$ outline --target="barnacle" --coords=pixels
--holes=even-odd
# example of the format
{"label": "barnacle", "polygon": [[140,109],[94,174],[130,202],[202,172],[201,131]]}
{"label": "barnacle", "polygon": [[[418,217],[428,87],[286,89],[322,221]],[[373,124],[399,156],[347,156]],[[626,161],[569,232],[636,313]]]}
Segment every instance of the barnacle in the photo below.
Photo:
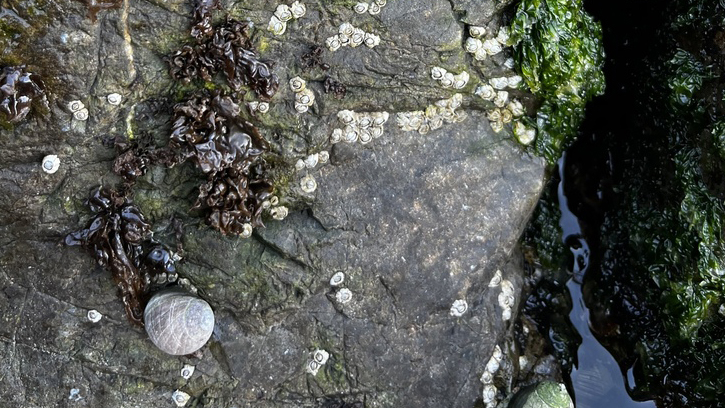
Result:
{"label": "barnacle", "polygon": [[347,37],[351,37],[355,31],[355,27],[351,24],[347,22],[344,22],[339,26],[338,31],[340,35],[343,35]]}
{"label": "barnacle", "polygon": [[102,318],[103,316],[101,313],[94,309],[87,311],[87,318],[90,322],[95,323],[99,322]]}
{"label": "barnacle", "polygon": [[282,220],[287,217],[288,213],[288,208],[284,206],[280,206],[278,207],[274,207],[270,210],[270,214],[274,220]]}
{"label": "barnacle", "polygon": [[380,41],[380,37],[374,34],[370,33],[365,33],[364,36],[364,44],[369,48],[373,48],[378,45],[379,45]]}
{"label": "barnacle", "polygon": [[240,110],[239,106],[232,98],[218,94],[211,97],[205,94],[197,94],[174,107],[175,119],[173,123],[170,146],[176,150],[181,160],[190,160],[204,173],[208,175],[208,181],[200,186],[198,199],[193,207],[205,210],[208,214],[206,222],[224,234],[246,235],[246,223],[254,227],[263,226],[261,216],[263,208],[262,204],[272,195],[273,187],[266,175],[266,164],[260,155],[269,149],[268,144],[251,123],[241,120],[238,116]]}
{"label": "barnacle", "polygon": [[15,67],[9,66],[3,68],[0,72],[0,112],[2,112],[8,122],[13,123],[21,121],[29,113],[33,99],[43,97],[45,86],[42,80],[38,75],[27,71],[25,66],[21,66]]}
{"label": "barnacle", "polygon": [[339,286],[343,284],[345,279],[345,276],[343,272],[337,272],[331,277],[330,281],[330,285],[334,287]]}
{"label": "barnacle", "polygon": [[475,53],[479,50],[482,49],[483,45],[482,41],[480,39],[472,37],[468,37],[464,45],[464,49],[469,53]]}
{"label": "barnacle", "polygon": [[508,79],[505,77],[495,77],[489,79],[489,82],[492,87],[496,89],[504,89],[509,86],[508,85]]}
{"label": "barnacle", "polygon": [[450,72],[446,72],[443,77],[439,81],[439,82],[444,88],[448,88],[454,85],[455,79],[454,74]]}
{"label": "barnacle", "polygon": [[466,71],[462,71],[459,75],[454,75],[453,80],[453,87],[456,89],[460,89],[464,88],[467,84],[470,78],[469,74]]}
{"label": "barnacle", "polygon": [[342,46],[339,35],[335,35],[326,39],[325,45],[327,46],[329,50],[333,52],[339,49]]}
{"label": "barnacle", "polygon": [[512,115],[515,117],[519,117],[524,115],[525,113],[524,107],[520,101],[516,99],[514,99],[507,105],[507,109],[511,111]]}
{"label": "barnacle", "polygon": [[306,87],[306,83],[303,79],[298,76],[291,78],[289,82],[290,88],[295,93],[303,91]]}
{"label": "barnacle", "polygon": [[379,14],[381,10],[381,6],[376,3],[371,3],[369,9],[368,8],[368,13],[371,15],[375,15]]}
{"label": "barnacle", "polygon": [[528,127],[522,122],[517,120],[518,121],[514,121],[513,128],[513,133],[516,138],[521,144],[525,145],[529,145],[535,140],[536,136],[536,130]]}
{"label": "barnacle", "polygon": [[501,112],[501,119],[504,124],[509,123],[512,121],[513,117],[513,115],[510,110],[506,109],[502,109]]}
{"label": "barnacle", "polygon": [[271,71],[272,62],[259,60],[253,49],[249,35],[249,24],[230,19],[225,23],[213,29],[213,35],[193,46],[187,45],[173,55],[168,61],[170,65],[170,75],[175,79],[187,82],[199,77],[206,81],[211,81],[213,76],[219,71],[223,71],[229,85],[233,90],[237,91],[241,89],[243,85],[248,85],[257,95],[260,99],[269,100],[276,92],[278,88],[278,76]]}
{"label": "barnacle", "polygon": [[317,188],[317,183],[313,176],[309,175],[303,177],[300,182],[300,187],[304,193],[313,193]]}
{"label": "barnacle", "polygon": [[184,392],[177,389],[172,394],[172,400],[175,404],[176,406],[180,408],[185,406],[191,398],[192,397],[188,394]]}
{"label": "barnacle", "polygon": [[270,18],[268,25],[267,30],[271,32],[275,35],[283,35],[286,30],[286,22],[281,20],[275,15]]}
{"label": "barnacle", "polygon": [[494,89],[491,85],[484,85],[477,87],[477,88],[474,93],[479,96],[483,99],[486,100],[491,101],[495,98],[496,94],[495,90]]}
{"label": "barnacle", "polygon": [[335,299],[341,304],[345,304],[351,301],[352,299],[352,293],[349,289],[345,288],[341,288],[343,289],[338,290],[335,295]]}
{"label": "barnacle", "polygon": [[109,268],[118,287],[129,320],[142,326],[144,298],[149,289],[147,275],[155,272],[153,268],[146,265],[144,261],[144,247],[150,244],[150,226],[145,220],[138,207],[133,204],[130,199],[116,191],[99,187],[92,190],[86,203],[95,214],[87,228],[68,234],[65,239],[65,244],[71,246],[80,245],[89,248],[99,265]]}
{"label": "barnacle", "polygon": [[502,121],[500,120],[496,121],[491,121],[490,123],[491,129],[496,133],[500,133],[498,132],[502,131],[504,126]]}
{"label": "barnacle", "polygon": [[443,77],[447,72],[448,71],[443,68],[439,67],[435,67],[431,68],[431,75],[432,79],[437,80],[441,80]]}
{"label": "barnacle", "polygon": [[509,95],[507,91],[498,91],[495,96],[493,101],[496,106],[501,108],[505,106],[508,101],[508,99]]}
{"label": "barnacle", "polygon": [[456,112],[456,109],[462,105],[462,94],[456,94],[450,98],[437,101],[433,104],[428,106],[425,111],[399,112],[396,116],[396,122],[399,128],[404,131],[411,131],[416,130],[422,135],[426,134],[441,127],[445,123],[450,123],[462,121],[466,116],[464,112]]}
{"label": "barnacle", "polygon": [[469,29],[469,33],[471,37],[476,38],[482,37],[486,32],[485,27],[479,26],[470,26]]}
{"label": "barnacle", "polygon": [[358,2],[353,8],[355,12],[359,14],[363,14],[367,12],[369,7],[368,3],[362,2]]}
{"label": "barnacle", "polygon": [[306,14],[306,7],[303,2],[298,1],[294,1],[290,6],[290,9],[292,13],[293,18],[298,19],[302,17]]}
{"label": "barnacle", "polygon": [[122,101],[122,95],[121,95],[117,93],[112,93],[108,95],[107,96],[107,102],[112,105],[117,106],[118,104],[119,106]]}
{"label": "barnacle", "polygon": [[507,77],[508,87],[512,88],[516,88],[522,83],[523,79],[522,77],[518,75]]}
{"label": "barnacle", "polygon": [[508,27],[506,26],[501,26],[497,34],[496,41],[503,45],[508,45],[509,40],[510,36],[510,31]]}
{"label": "barnacle", "polygon": [[482,49],[489,55],[494,55],[500,53],[502,50],[501,43],[499,42],[495,39],[489,39],[484,41],[482,45]]}
{"label": "barnacle", "polygon": [[452,306],[451,306],[449,314],[452,316],[456,317],[460,317],[467,311],[468,307],[468,306],[467,302],[463,299],[459,299],[455,301],[454,302]]}
{"label": "barnacle", "polygon": [[41,166],[42,169],[45,173],[50,174],[56,173],[60,166],[60,160],[57,155],[48,155],[43,158]]}
{"label": "barnacle", "polygon": [[280,21],[285,23],[293,18],[292,13],[290,7],[284,4],[279,4],[274,12],[274,16]]}
{"label": "barnacle", "polygon": [[330,143],[334,144],[339,142],[342,141],[343,137],[343,130],[339,128],[335,128],[337,129],[334,129],[330,137]]}
{"label": "barnacle", "polygon": [[350,46],[354,48],[362,44],[364,41],[366,33],[362,30],[358,28],[355,28],[351,36],[350,37]]}

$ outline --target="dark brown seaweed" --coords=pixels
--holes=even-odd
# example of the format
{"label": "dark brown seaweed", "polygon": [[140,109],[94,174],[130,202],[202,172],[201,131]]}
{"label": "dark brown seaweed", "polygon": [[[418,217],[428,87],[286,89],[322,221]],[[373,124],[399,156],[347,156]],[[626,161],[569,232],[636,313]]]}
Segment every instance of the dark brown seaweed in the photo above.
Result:
{"label": "dark brown seaweed", "polygon": [[202,37],[207,37],[213,35],[212,22],[212,16],[211,12],[215,9],[220,10],[223,8],[218,0],[197,0],[193,17],[194,24],[191,29],[191,36],[198,39]]}
{"label": "dark brown seaweed", "polygon": [[327,76],[324,82],[324,87],[325,93],[330,93],[331,91],[336,99],[341,99],[345,97],[347,91],[345,86],[341,83],[333,79],[329,76]]}
{"label": "dark brown seaweed", "polygon": [[33,99],[44,96],[44,83],[38,75],[26,71],[26,66],[11,67],[4,67],[0,73],[0,110],[4,115],[6,120],[13,124],[25,118],[30,111]]}
{"label": "dark brown seaweed", "polygon": [[330,69],[330,65],[322,61],[323,48],[319,46],[315,46],[307,53],[301,56],[302,66],[304,70],[309,70],[313,68],[318,67],[325,71]]}

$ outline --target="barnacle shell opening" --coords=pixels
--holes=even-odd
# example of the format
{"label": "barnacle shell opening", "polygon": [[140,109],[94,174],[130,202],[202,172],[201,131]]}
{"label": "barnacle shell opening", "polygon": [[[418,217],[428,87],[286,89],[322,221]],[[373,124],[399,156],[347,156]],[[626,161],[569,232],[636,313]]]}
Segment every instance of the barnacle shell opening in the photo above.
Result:
{"label": "barnacle shell opening", "polygon": [[184,392],[179,390],[175,390],[172,394],[171,398],[177,407],[183,407],[188,403],[190,399],[190,395]]}
{"label": "barnacle shell opening", "polygon": [[57,155],[46,155],[42,160],[41,167],[44,172],[48,174],[53,174],[59,170],[60,164],[60,160]]}

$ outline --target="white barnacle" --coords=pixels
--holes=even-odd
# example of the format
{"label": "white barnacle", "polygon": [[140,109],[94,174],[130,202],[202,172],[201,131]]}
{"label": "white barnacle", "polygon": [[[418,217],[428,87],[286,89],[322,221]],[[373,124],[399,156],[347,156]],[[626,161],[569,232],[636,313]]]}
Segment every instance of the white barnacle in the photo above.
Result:
{"label": "white barnacle", "polygon": [[354,31],[350,37],[350,46],[354,48],[362,44],[364,41],[366,33],[362,29],[356,28],[355,27]]}
{"label": "white barnacle", "polygon": [[453,122],[460,122],[464,121],[467,117],[467,113],[464,111],[455,111],[454,114]]}
{"label": "white barnacle", "polygon": [[374,3],[381,7],[383,7],[387,4],[387,0],[374,0]]}
{"label": "white barnacle", "polygon": [[272,206],[277,206],[279,203],[279,197],[277,196],[272,196],[269,201]]}
{"label": "white barnacle", "polygon": [[441,115],[437,115],[430,118],[427,121],[428,127],[429,125],[430,130],[436,130],[442,127],[443,125],[444,119]]}
{"label": "white barnacle", "polygon": [[494,77],[496,78],[491,78],[489,79],[489,83],[493,88],[498,89],[505,89],[508,85],[508,79],[505,77]]}
{"label": "white barnacle", "polygon": [[319,154],[315,153],[308,156],[303,160],[304,166],[310,169],[316,167],[319,162]]}
{"label": "white barnacle", "polygon": [[513,69],[515,65],[515,62],[513,58],[508,58],[504,61],[503,65],[504,67],[509,69]]}
{"label": "white barnacle", "polygon": [[380,37],[374,34],[370,33],[365,33],[364,36],[364,44],[369,48],[373,48],[378,45],[380,44]]}
{"label": "white barnacle", "polygon": [[121,95],[117,93],[112,93],[108,95],[107,96],[107,102],[110,104],[115,106],[120,104],[122,101],[122,95]]}
{"label": "white barnacle", "polygon": [[487,114],[489,121],[493,122],[500,121],[502,117],[501,111],[498,107],[494,109],[489,111]]}
{"label": "white barnacle", "polygon": [[425,113],[422,111],[412,111],[414,112],[409,112],[409,124],[413,131],[414,130],[419,130],[419,128],[423,125],[425,117]]}
{"label": "white barnacle", "polygon": [[361,144],[366,144],[372,141],[373,137],[371,133],[368,129],[361,129],[359,132],[358,139]]}
{"label": "white barnacle", "polygon": [[313,105],[315,100],[315,96],[313,90],[306,88],[295,94],[295,100],[297,103],[309,106]]}
{"label": "white barnacle", "polygon": [[349,22],[345,22],[340,25],[338,29],[339,34],[348,37],[352,37],[353,34],[355,30],[355,27],[351,24]]}
{"label": "white barnacle", "polygon": [[500,53],[502,50],[501,44],[496,40],[494,39],[488,39],[483,42],[482,49],[489,55],[494,55]]}
{"label": "white barnacle", "polygon": [[514,99],[507,105],[507,109],[511,111],[512,115],[515,117],[519,117],[524,115],[525,113],[524,107],[520,101],[516,99]]}
{"label": "white barnacle", "polygon": [[487,408],[492,406],[496,398],[497,392],[497,388],[492,384],[488,384],[483,387],[482,400]]}
{"label": "white barnacle", "polygon": [[426,109],[424,114],[426,120],[429,120],[439,115],[439,107],[435,105],[429,105]]}
{"label": "white barnacle", "polygon": [[316,376],[321,366],[316,361],[312,360],[310,360],[307,365],[306,368],[306,372],[314,376]]}
{"label": "white barnacle", "polygon": [[469,53],[475,53],[480,50],[481,50],[483,46],[483,42],[479,39],[478,38],[468,37],[464,45],[464,49]]}
{"label": "white barnacle", "polygon": [[187,364],[182,367],[182,369],[180,373],[182,378],[189,380],[193,374],[195,370],[195,366],[188,364]]}
{"label": "white barnacle", "polygon": [[501,283],[501,288],[502,292],[507,294],[513,296],[514,292],[514,287],[512,282],[508,280],[503,280]]}
{"label": "white barnacle", "polygon": [[[246,223],[242,225],[242,230],[240,234],[241,238],[247,238],[251,237],[253,231],[253,227],[250,223]],[[181,284],[181,279],[180,282]]]}
{"label": "white barnacle", "polygon": [[499,306],[500,306],[504,309],[511,308],[513,307],[515,302],[515,298],[513,294],[502,291],[498,296],[498,300]]}
{"label": "white barnacle", "polygon": [[270,214],[274,220],[282,220],[286,218],[288,216],[289,212],[288,208],[285,206],[279,206],[278,207],[274,207],[270,210]]}
{"label": "white barnacle", "polygon": [[492,356],[488,361],[486,365],[486,371],[491,372],[493,375],[499,369],[500,365],[500,360],[495,358]]}
{"label": "white barnacle", "polygon": [[502,319],[503,321],[507,321],[511,319],[512,315],[512,310],[511,308],[507,308],[502,311]]}
{"label": "white barnacle", "polygon": [[486,34],[486,30],[484,27],[480,26],[470,26],[469,29],[469,35],[472,37],[477,38],[481,37]]}
{"label": "white barnacle", "polygon": [[493,121],[491,122],[490,123],[491,129],[496,133],[498,133],[502,131],[504,127],[504,126],[502,121]]}
{"label": "white barnacle", "polygon": [[503,353],[499,345],[495,345],[494,350],[492,354],[492,358],[494,358],[500,362],[503,360]]}
{"label": "white barnacle", "polygon": [[295,110],[299,113],[306,113],[309,109],[309,105],[300,103],[299,102],[295,102],[294,106]]}
{"label": "white barnacle", "polygon": [[447,107],[440,110],[440,116],[445,122],[450,123],[456,122],[455,121],[455,111],[452,109]]}
{"label": "white barnacle", "polygon": [[299,170],[303,170],[306,166],[305,165],[305,161],[302,159],[298,159],[295,165],[296,170],[301,171]]}
{"label": "white barnacle", "polygon": [[488,285],[488,287],[496,287],[500,285],[502,280],[502,272],[499,270],[497,270],[494,275],[490,281]]}
{"label": "white barnacle", "polygon": [[510,36],[510,32],[508,27],[506,26],[501,26],[499,30],[496,39],[501,45],[508,45],[508,43]]}
{"label": "white barnacle", "polygon": [[289,84],[292,91],[296,93],[300,92],[305,89],[306,89],[306,83],[301,77],[297,76],[290,79]]}
{"label": "white barnacle", "polygon": [[249,107],[250,112],[255,112],[258,110],[259,106],[259,102],[255,101],[250,101],[252,102],[247,103],[248,109]]}
{"label": "white barnacle", "polygon": [[452,97],[448,99],[448,107],[453,110],[454,110],[458,109],[461,105],[463,100],[463,95],[459,93],[455,93]]}
{"label": "white barnacle", "polygon": [[429,123],[426,121],[425,121],[421,123],[421,124],[417,129],[418,133],[422,135],[424,135],[428,134],[431,130]]}
{"label": "white barnacle", "polygon": [[495,90],[494,89],[491,85],[482,85],[478,87],[477,87],[474,93],[480,97],[485,100],[491,101],[495,98],[496,94]]}
{"label": "white barnacle", "polygon": [[446,74],[447,70],[443,68],[435,66],[431,68],[431,75],[432,79],[437,80],[441,80],[445,74]]}
{"label": "white barnacle", "polygon": [[318,152],[319,160],[319,162],[322,164],[327,163],[329,160],[329,152],[325,150]]}
{"label": "white barnacle", "polygon": [[94,309],[87,311],[87,318],[90,322],[95,323],[99,322],[102,318],[103,316],[101,313]]}
{"label": "white barnacle", "polygon": [[453,86],[456,89],[460,89],[464,88],[467,84],[470,78],[469,74],[465,71],[464,71],[454,76],[453,81],[454,79]]}
{"label": "white barnacle", "polygon": [[376,126],[381,126],[385,123],[386,123],[389,118],[389,113],[384,111],[380,112],[375,112],[371,114],[371,115],[373,119],[373,124]]}
{"label": "white barnacle", "polygon": [[490,372],[486,370],[484,370],[484,372],[481,377],[480,380],[484,385],[493,383],[493,373]]}
{"label": "white barnacle", "polygon": [[523,79],[520,75],[514,75],[507,78],[508,86],[508,87],[513,88],[518,88],[518,86],[522,83]]}
{"label": "white barnacle", "polygon": [[349,46],[351,41],[349,36],[345,34],[338,34],[338,36],[341,46]]}
{"label": "white barnacle", "polygon": [[331,277],[330,281],[330,285],[334,287],[342,285],[343,282],[344,284],[345,276],[343,272],[337,272]]}
{"label": "white barnacle", "polygon": [[268,102],[259,102],[257,107],[257,111],[262,114],[266,113],[269,111],[269,107],[270,107]]}
{"label": "white barnacle", "polygon": [[493,101],[496,106],[500,108],[502,108],[507,104],[508,100],[508,95],[509,95],[507,91],[498,91]]}
{"label": "white barnacle", "polygon": [[513,133],[517,140],[523,145],[529,145],[535,140],[536,136],[536,130],[528,127],[520,121],[516,120],[513,125]]}
{"label": "white barnacle", "polygon": [[455,301],[454,301],[450,309],[449,314],[452,316],[456,317],[460,317],[467,311],[468,307],[468,306],[467,302],[463,299],[459,299]]}
{"label": "white barnacle", "polygon": [[44,172],[48,174],[53,174],[59,170],[60,164],[60,160],[57,155],[46,155],[42,160],[41,167]]}
{"label": "white barnacle", "polygon": [[351,301],[352,299],[352,293],[349,289],[345,288],[342,288],[336,292],[335,297],[337,301],[341,304],[345,304]]}
{"label": "white barnacle", "polygon": [[355,112],[350,110],[342,110],[337,113],[337,117],[339,121],[343,124],[348,125],[354,123],[356,116]]}
{"label": "white barnacle", "polygon": [[413,130],[412,126],[410,126],[410,114],[407,112],[398,112],[396,115],[396,124],[401,130],[405,131],[409,131]]}
{"label": "white barnacle", "polygon": [[513,115],[510,110],[506,109],[502,109],[501,112],[501,119],[504,124],[509,123],[512,121],[513,117]]}
{"label": "white barnacle", "polygon": [[304,16],[306,12],[306,7],[303,2],[298,1],[295,1],[290,5],[290,9],[292,13],[293,18],[298,19]]}
{"label": "white barnacle", "polygon": [[286,23],[282,21],[277,17],[273,15],[270,20],[268,25],[267,30],[271,32],[275,35],[283,35],[286,30]]}
{"label": "white barnacle", "polygon": [[351,143],[355,143],[358,139],[358,135],[359,133],[357,128],[349,125],[343,129],[343,138],[345,142]]}
{"label": "white barnacle", "polygon": [[290,7],[284,4],[279,4],[276,9],[274,13],[274,16],[278,18],[281,22],[285,22],[285,23],[293,18],[292,13]]}
{"label": "white barnacle", "polygon": [[85,108],[85,106],[82,101],[78,100],[73,100],[75,101],[70,101],[67,106],[71,113],[74,113],[81,110]]}
{"label": "white barnacle", "polygon": [[375,125],[377,126],[372,126],[370,129],[370,133],[373,137],[374,138],[378,138],[383,135],[384,130],[382,126],[379,126]]}
{"label": "white barnacle", "polygon": [[317,188],[317,183],[313,176],[311,175],[307,175],[301,179],[300,183],[300,187],[304,193],[313,193]]}
{"label": "white barnacle", "polygon": [[441,85],[445,88],[448,88],[454,85],[455,79],[454,74],[450,72],[446,72],[443,76],[439,81]]}
{"label": "white barnacle", "polygon": [[177,389],[173,392],[171,397],[173,402],[174,402],[177,407],[183,407],[187,404],[190,399],[190,395],[184,392]]}
{"label": "white barnacle", "polygon": [[327,351],[320,349],[318,349],[313,352],[312,360],[319,364],[320,365],[325,365],[329,358],[329,354]]}
{"label": "white barnacle", "polygon": [[368,12],[371,15],[375,15],[379,14],[381,10],[381,6],[376,3],[371,3],[369,7]]}
{"label": "white barnacle", "polygon": [[335,128],[332,133],[330,137],[330,143],[337,143],[341,141],[343,137],[343,130],[339,128]]}
{"label": "white barnacle", "polygon": [[328,49],[332,52],[336,51],[337,50],[341,47],[340,37],[337,35],[330,37],[326,39],[326,45]]}
{"label": "white barnacle", "polygon": [[482,61],[486,59],[488,55],[486,51],[483,47],[483,43],[481,46],[482,47],[478,49],[472,54],[474,54],[474,58],[478,61]]}
{"label": "white barnacle", "polygon": [[373,123],[372,117],[366,114],[358,114],[357,117],[357,126],[364,129],[370,127]]}
{"label": "white barnacle", "polygon": [[363,14],[367,12],[369,7],[368,3],[362,2],[358,2],[353,8],[354,11],[359,14]]}
{"label": "white barnacle", "polygon": [[89,112],[87,108],[83,108],[79,110],[74,112],[73,115],[74,119],[80,121],[84,121],[88,120],[89,116]]}

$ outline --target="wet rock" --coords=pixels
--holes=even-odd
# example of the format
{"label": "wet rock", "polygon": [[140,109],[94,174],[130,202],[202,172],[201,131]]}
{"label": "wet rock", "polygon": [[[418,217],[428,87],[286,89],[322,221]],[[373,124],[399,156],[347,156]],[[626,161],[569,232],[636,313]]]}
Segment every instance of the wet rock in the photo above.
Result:
{"label": "wet rock", "polygon": [[[461,108],[469,118],[423,134],[399,131],[391,118],[383,134],[366,145],[328,143],[340,110],[391,113],[420,110],[452,95],[429,78],[432,65],[471,72],[471,83],[484,83],[483,74],[471,68],[462,45],[465,30],[448,0],[390,1],[377,16],[355,14],[352,8],[308,2],[306,16],[290,22],[284,35],[276,37],[264,30],[275,8],[255,1],[221,2],[233,19],[253,22],[250,38],[260,58],[276,61],[273,71],[282,85],[301,75],[317,100],[303,116],[294,111],[294,92],[280,85],[266,113],[255,118],[242,111],[240,117],[253,123],[270,146],[265,155],[280,204],[291,209],[283,222],[263,213],[264,225],[249,239],[226,236],[207,226],[194,206],[205,177],[191,162],[168,167],[127,157],[117,162],[118,152],[108,140],[148,138],[159,150],[168,144],[172,130],[173,106],[189,94],[184,91],[227,86],[219,75],[181,85],[172,80],[164,59],[191,41],[194,3],[174,0],[163,2],[128,2],[117,8],[101,10],[92,22],[83,3],[38,2],[35,11],[11,0],[20,20],[44,26],[19,32],[17,50],[37,48],[48,51],[37,62],[57,79],[45,81],[51,107],[47,117],[36,117],[32,111],[25,120],[0,133],[0,312],[1,396],[12,406],[170,406],[171,393],[178,388],[191,396],[190,404],[229,408],[243,402],[254,407],[352,405],[362,400],[366,406],[471,407],[480,396],[482,368],[510,330],[497,300],[501,289],[487,286],[497,270],[518,289],[521,285],[520,259],[510,255],[542,188],[544,163],[523,153],[508,130],[493,134],[485,115],[486,103],[465,89]],[[168,248],[183,248],[184,258],[173,267],[180,279],[187,279],[214,309],[217,321],[211,342],[196,356],[170,357],[155,348],[143,331],[129,324],[111,276],[81,249],[60,245],[67,234],[85,227],[94,216],[83,204],[90,187],[124,182],[119,173],[133,178],[133,201],[149,223],[154,240]],[[375,49],[346,47],[320,56],[331,69],[305,71],[300,57],[338,31],[339,23],[351,21],[382,37]],[[322,151],[330,151],[330,161],[297,171],[293,163]],[[343,100],[324,93],[324,81],[328,73],[347,88]],[[57,154],[64,166],[50,176],[37,165],[48,154]],[[87,121],[75,121],[65,106],[80,99],[90,113]],[[313,376],[305,368],[317,349],[329,352],[329,358]],[[318,188],[309,194],[300,190],[300,180],[307,175],[315,178]],[[469,307],[460,317],[450,316],[451,304],[462,298]],[[197,367],[189,382],[180,382],[179,371],[188,362]],[[330,277],[338,271],[346,274],[343,286],[330,287]],[[244,85],[238,97],[248,102],[259,98]],[[94,308],[105,317],[97,323],[88,322],[87,312]],[[120,106],[107,103],[109,93],[124,95]],[[350,301],[340,302],[342,288],[350,291]],[[54,21],[35,18],[38,9]]]}

